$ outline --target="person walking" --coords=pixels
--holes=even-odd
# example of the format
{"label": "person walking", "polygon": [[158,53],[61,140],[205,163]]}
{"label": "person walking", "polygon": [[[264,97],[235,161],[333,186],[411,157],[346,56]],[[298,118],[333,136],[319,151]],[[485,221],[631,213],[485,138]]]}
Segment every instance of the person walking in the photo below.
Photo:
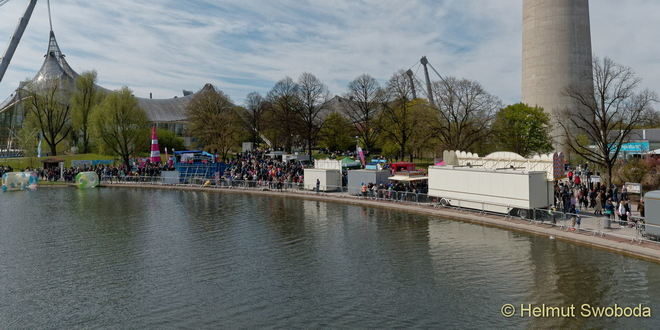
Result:
{"label": "person walking", "polygon": [[601,193],[597,193],[594,203],[594,215],[597,216],[602,216],[602,195]]}

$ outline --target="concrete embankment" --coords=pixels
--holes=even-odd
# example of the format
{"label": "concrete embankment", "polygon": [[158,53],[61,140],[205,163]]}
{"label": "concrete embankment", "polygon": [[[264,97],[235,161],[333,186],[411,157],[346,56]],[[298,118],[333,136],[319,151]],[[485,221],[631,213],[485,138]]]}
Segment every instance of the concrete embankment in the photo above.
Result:
{"label": "concrete embankment", "polygon": [[558,227],[540,223],[531,223],[521,219],[446,208],[436,208],[431,206],[364,199],[351,196],[328,193],[321,193],[286,191],[282,192],[278,191],[237,189],[184,186],[152,185],[148,184],[104,184],[103,187],[141,188],[152,189],[162,189],[192,191],[201,191],[223,193],[248,194],[286,198],[294,198],[351,204],[360,206],[385,208],[405,212],[427,215],[441,218],[461,221],[499,228],[549,237],[578,244],[602,249],[621,254],[660,263],[660,243],[648,242],[634,242],[630,239],[608,235],[601,236],[595,235],[591,232],[576,232],[563,230]]}

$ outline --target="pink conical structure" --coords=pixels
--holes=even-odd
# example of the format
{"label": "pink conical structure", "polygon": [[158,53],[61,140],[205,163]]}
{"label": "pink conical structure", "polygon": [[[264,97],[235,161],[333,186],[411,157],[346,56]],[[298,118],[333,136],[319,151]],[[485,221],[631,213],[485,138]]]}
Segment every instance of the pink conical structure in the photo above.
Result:
{"label": "pink conical structure", "polygon": [[157,131],[156,126],[152,126],[151,145],[150,163],[157,163],[161,162],[158,139],[157,136]]}

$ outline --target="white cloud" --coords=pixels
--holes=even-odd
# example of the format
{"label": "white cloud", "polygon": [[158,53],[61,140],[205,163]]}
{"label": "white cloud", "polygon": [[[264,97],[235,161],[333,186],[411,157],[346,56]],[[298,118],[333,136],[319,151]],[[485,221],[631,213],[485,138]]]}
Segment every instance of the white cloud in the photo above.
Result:
{"label": "white cloud", "polygon": [[[262,0],[184,1],[164,0],[144,2],[125,0],[103,1],[61,0],[52,2],[54,27],[59,43],[70,64],[78,71],[97,69],[101,85],[112,89],[128,84],[139,96],[169,97],[180,95],[182,89],[197,89],[207,82],[215,83],[239,103],[248,92],[255,90],[266,93],[273,83],[287,75],[296,78],[301,72],[312,72],[327,83],[334,94],[343,94],[347,82],[361,73],[369,73],[384,82],[394,71],[409,68],[424,54],[441,73],[477,80],[507,103],[517,102],[520,98],[521,52],[521,0],[453,0],[443,1],[421,0],[366,0],[270,1]],[[660,9],[660,2],[649,0],[600,0],[591,2],[593,47],[596,55],[606,55],[633,68],[650,88],[660,90],[660,64],[655,59],[659,46],[653,43],[660,22],[653,17]],[[0,98],[9,95],[22,79],[33,76],[41,64],[48,38],[47,9],[44,3],[39,3],[6,77],[0,84]],[[14,0],[0,8],[0,38],[8,40],[27,2]]]}

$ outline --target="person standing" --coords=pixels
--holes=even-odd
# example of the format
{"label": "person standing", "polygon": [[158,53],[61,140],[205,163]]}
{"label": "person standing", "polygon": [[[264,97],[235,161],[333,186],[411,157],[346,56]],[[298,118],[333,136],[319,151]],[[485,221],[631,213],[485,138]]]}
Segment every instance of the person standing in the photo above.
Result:
{"label": "person standing", "polygon": [[316,184],[316,190],[317,194],[320,193],[320,181],[317,177]]}
{"label": "person standing", "polygon": [[621,226],[625,226],[627,223],[627,213],[625,205],[625,201],[620,201],[618,207],[619,223]]}

